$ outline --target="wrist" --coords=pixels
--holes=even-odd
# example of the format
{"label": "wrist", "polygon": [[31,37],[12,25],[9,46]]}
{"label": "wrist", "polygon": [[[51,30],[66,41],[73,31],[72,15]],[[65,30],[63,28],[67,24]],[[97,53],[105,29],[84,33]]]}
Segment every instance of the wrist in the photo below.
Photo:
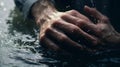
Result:
{"label": "wrist", "polygon": [[34,19],[37,24],[37,25],[41,25],[42,24],[47,20],[49,19],[49,16],[56,12],[56,10],[52,4],[52,3],[46,0],[47,1],[39,1],[34,4],[31,10],[31,13]]}

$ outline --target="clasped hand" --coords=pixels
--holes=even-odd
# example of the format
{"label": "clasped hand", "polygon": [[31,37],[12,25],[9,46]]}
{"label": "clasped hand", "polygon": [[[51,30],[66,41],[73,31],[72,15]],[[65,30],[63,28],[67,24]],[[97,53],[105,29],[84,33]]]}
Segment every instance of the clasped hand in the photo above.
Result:
{"label": "clasped hand", "polygon": [[[45,19],[44,19],[45,21],[42,25],[41,23],[40,41],[41,45],[47,48],[57,51],[61,51],[61,50],[72,53],[89,52],[94,52],[102,49],[101,46],[106,45],[109,43],[116,43],[117,41],[116,37],[117,33],[114,29],[110,23],[109,19],[94,8],[92,8],[85,6],[84,11],[85,9],[86,13],[92,17],[97,20],[96,22],[92,21],[87,17],[84,15],[80,13],[75,10],[72,10],[64,12],[59,12],[57,11],[52,14]],[[38,20],[40,20],[39,18]],[[114,37],[114,41],[113,39]]]}

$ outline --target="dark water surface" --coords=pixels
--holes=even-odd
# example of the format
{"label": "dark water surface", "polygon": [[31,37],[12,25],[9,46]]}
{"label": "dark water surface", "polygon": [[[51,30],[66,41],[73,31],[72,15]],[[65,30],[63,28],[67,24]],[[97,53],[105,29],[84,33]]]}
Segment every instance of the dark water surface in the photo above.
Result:
{"label": "dark water surface", "polygon": [[[20,12],[19,11],[15,6],[13,0],[0,0],[0,67],[119,67],[120,63],[120,56],[119,52],[114,53],[114,52],[109,55],[105,55],[107,54],[106,52],[104,56],[108,56],[106,58],[98,59],[100,60],[90,61],[92,60],[85,62],[87,61],[82,61],[74,58],[68,57],[62,56],[64,57],[60,57],[56,55],[51,57],[55,57],[53,58],[49,57],[51,56],[51,53],[47,52],[47,56],[45,53],[42,49],[39,44],[38,37],[38,31],[35,25],[32,21],[24,21],[23,17],[22,17]],[[116,54],[116,56],[114,58],[113,56],[111,57],[112,54]],[[60,60],[56,59],[55,58],[59,58],[59,59]]]}

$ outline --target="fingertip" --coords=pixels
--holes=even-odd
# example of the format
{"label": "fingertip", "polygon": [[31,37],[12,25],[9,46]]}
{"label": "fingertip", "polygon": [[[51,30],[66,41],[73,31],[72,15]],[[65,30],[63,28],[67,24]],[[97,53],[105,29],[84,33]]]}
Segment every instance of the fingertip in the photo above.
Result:
{"label": "fingertip", "polygon": [[85,12],[97,19],[99,19],[103,16],[102,15],[96,8],[92,8],[88,6],[85,5],[84,8]]}
{"label": "fingertip", "polygon": [[86,4],[84,7],[84,11],[89,14],[91,15],[92,14],[92,10],[90,9],[93,9],[88,6]]}
{"label": "fingertip", "polygon": [[86,11],[90,11],[90,7],[86,5],[84,7],[85,12]]}

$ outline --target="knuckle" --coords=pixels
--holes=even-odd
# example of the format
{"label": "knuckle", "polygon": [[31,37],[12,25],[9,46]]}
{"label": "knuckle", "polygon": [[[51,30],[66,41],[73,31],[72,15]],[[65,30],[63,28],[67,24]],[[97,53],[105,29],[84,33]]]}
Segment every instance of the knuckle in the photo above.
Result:
{"label": "knuckle", "polygon": [[79,28],[75,26],[74,25],[72,32],[76,32],[79,31]]}
{"label": "knuckle", "polygon": [[96,28],[96,32],[98,36],[101,36],[102,31],[99,27],[97,30]]}
{"label": "knuckle", "polygon": [[55,24],[55,26],[60,24],[61,20],[62,19],[56,19],[55,21],[54,19],[52,25],[54,26]]}
{"label": "knuckle", "polygon": [[43,43],[45,39],[45,35],[41,36],[40,35],[40,40],[38,40],[42,43]]}
{"label": "knuckle", "polygon": [[68,38],[64,35],[62,35],[59,37],[59,41],[62,42],[66,41],[67,39]]}
{"label": "knuckle", "polygon": [[69,16],[69,14],[67,13],[65,13],[61,15],[60,18],[63,19]]}
{"label": "knuckle", "polygon": [[49,34],[52,30],[52,29],[53,28],[49,27],[45,30],[45,34]]}
{"label": "knuckle", "polygon": [[109,18],[105,16],[103,16],[102,19],[102,21],[107,22],[109,21]]}
{"label": "knuckle", "polygon": [[79,26],[83,25],[85,22],[86,21],[82,20],[78,19],[77,21],[76,19],[76,25]]}
{"label": "knuckle", "polygon": [[59,18],[55,18],[57,19],[53,20],[53,23],[57,23],[62,20]]}
{"label": "knuckle", "polygon": [[91,8],[91,11],[97,11],[97,9],[95,8]]}
{"label": "knuckle", "polygon": [[70,13],[74,14],[78,14],[79,13],[75,10],[70,10]]}
{"label": "knuckle", "polygon": [[72,9],[74,10],[69,10],[72,12],[76,12],[76,10]]}
{"label": "knuckle", "polygon": [[52,29],[53,28],[49,27],[45,30],[51,31]]}
{"label": "knuckle", "polygon": [[101,34],[107,30],[103,27],[104,28],[100,28],[95,31],[98,33],[99,36],[103,35]]}
{"label": "knuckle", "polygon": [[59,22],[58,21],[54,21],[51,26],[54,27],[58,26]]}
{"label": "knuckle", "polygon": [[86,21],[78,19],[77,18],[76,23],[79,23],[81,24]]}
{"label": "knuckle", "polygon": [[60,23],[61,19],[55,19],[54,21],[53,19],[53,24],[55,24]]}

